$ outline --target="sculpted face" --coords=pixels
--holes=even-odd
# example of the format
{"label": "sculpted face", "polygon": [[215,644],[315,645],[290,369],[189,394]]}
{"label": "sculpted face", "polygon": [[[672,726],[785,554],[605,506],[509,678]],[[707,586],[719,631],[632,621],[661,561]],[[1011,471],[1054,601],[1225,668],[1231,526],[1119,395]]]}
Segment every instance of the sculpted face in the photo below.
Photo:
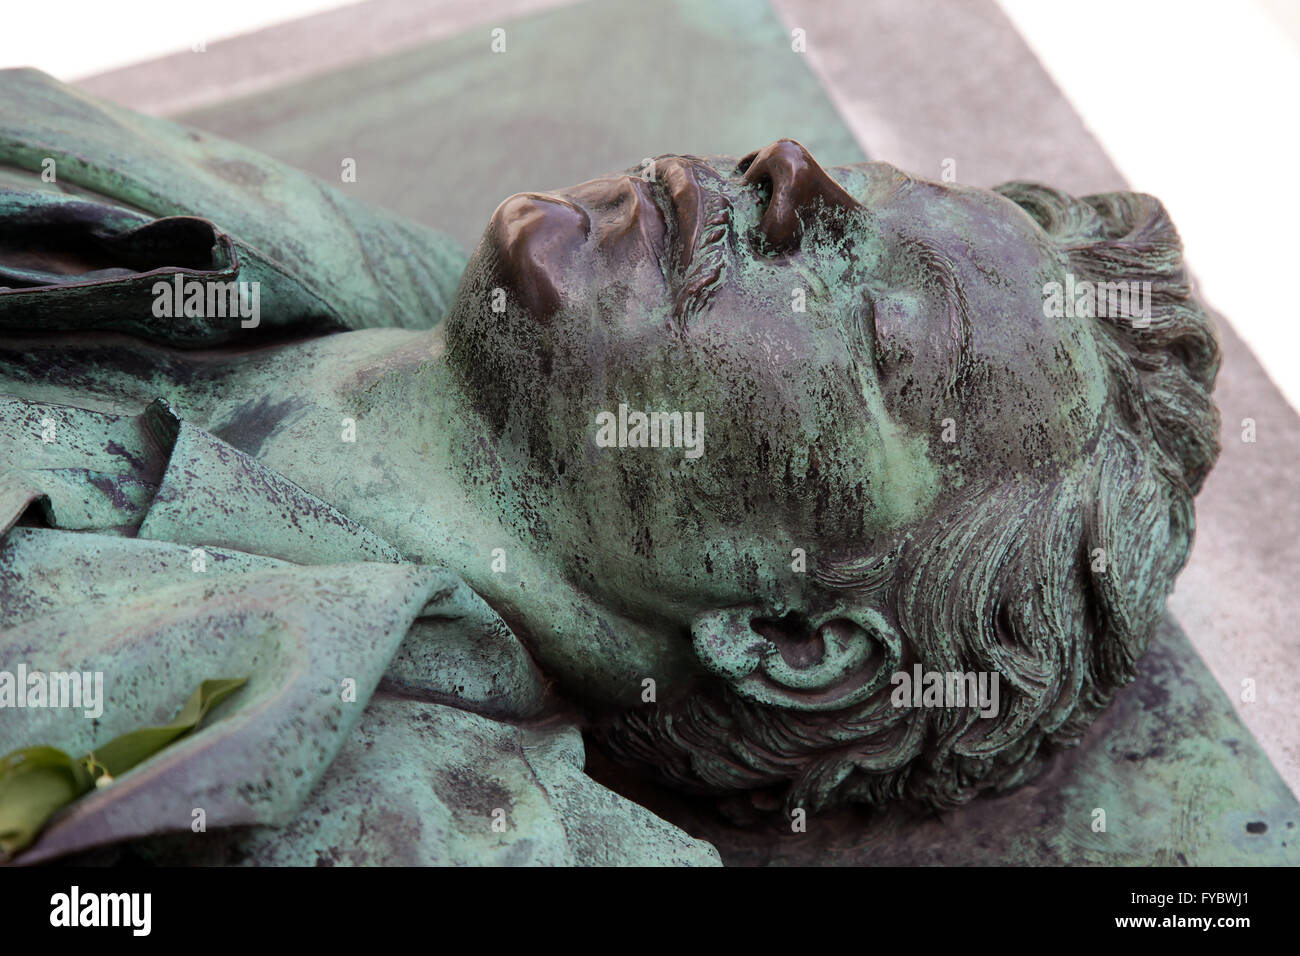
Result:
{"label": "sculpted face", "polygon": [[[1013,473],[1069,467],[1094,431],[1105,387],[1089,319],[1044,319],[1043,285],[1064,279],[1065,264],[1035,222],[1015,204],[992,191],[918,181],[881,162],[823,170],[800,144],[784,139],[739,160],[662,156],[653,167],[548,193],[517,194],[499,206],[467,271],[447,332],[472,394],[527,462],[540,521],[531,530],[587,593],[644,618],[685,626],[702,610],[758,600],[777,613],[817,603],[807,575],[791,570],[793,548],[811,556],[886,543],[945,503]],[[621,405],[629,412],[678,412],[703,428],[683,437],[665,427],[664,447],[601,447],[619,438]]]}

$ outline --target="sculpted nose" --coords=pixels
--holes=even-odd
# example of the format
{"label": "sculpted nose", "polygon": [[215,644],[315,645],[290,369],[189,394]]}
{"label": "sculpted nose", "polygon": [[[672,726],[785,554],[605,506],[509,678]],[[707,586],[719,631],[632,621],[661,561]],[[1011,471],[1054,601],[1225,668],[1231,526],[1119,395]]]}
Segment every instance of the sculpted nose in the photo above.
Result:
{"label": "sculpted nose", "polygon": [[802,234],[803,222],[801,218],[815,214],[814,207],[820,204],[833,208],[856,209],[859,205],[813,158],[803,146],[794,140],[782,139],[742,159],[740,165],[745,183],[769,187],[771,197],[761,221],[761,229],[775,251],[788,251],[797,246]]}

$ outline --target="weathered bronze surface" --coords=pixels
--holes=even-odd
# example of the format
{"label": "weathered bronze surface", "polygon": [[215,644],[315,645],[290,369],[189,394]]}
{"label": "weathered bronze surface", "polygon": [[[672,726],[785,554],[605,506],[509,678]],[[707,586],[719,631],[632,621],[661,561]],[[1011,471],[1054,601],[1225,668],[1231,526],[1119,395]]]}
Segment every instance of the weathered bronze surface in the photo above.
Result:
{"label": "weathered bronze surface", "polygon": [[[990,191],[922,181],[879,162],[823,169],[799,143],[781,139],[739,160],[665,155],[624,175],[502,202],[468,263],[440,235],[344,199],[312,179],[227,142],[97,104],[30,72],[9,79],[25,108],[0,126],[5,244],[0,257],[0,525],[1,663],[106,672],[109,701],[101,720],[34,708],[0,730],[0,751],[44,741],[73,751],[167,715],[204,676],[252,674],[221,720],[68,811],[26,857],[36,860],[130,838],[159,856],[310,862],[357,842],[356,861],[711,862],[717,852],[584,776],[580,725],[618,762],[634,765],[756,827],[845,804],[894,812],[945,809],[1030,781],[1056,751],[1075,745],[1118,688],[1135,675],[1192,539],[1192,499],[1217,455],[1218,417],[1209,396],[1219,358],[1212,325],[1190,295],[1175,231],[1157,200],[1128,193],[1082,198],[1016,183]],[[1048,287],[1087,282],[1150,282],[1150,315],[1044,314]],[[998,675],[996,707],[897,705],[895,676],[922,672]],[[353,839],[384,806],[416,806],[419,832],[387,827],[380,846]],[[188,282],[259,290],[216,317],[206,302],[187,313]],[[231,842],[175,840],[201,806],[209,826],[259,825]],[[674,414],[656,447],[639,447],[636,413]]]}

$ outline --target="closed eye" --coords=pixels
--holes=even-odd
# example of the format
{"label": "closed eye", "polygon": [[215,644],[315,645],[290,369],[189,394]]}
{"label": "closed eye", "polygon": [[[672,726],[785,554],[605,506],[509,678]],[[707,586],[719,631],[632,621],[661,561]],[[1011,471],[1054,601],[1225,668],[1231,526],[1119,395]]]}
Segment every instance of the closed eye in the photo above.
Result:
{"label": "closed eye", "polygon": [[956,266],[948,255],[928,239],[916,239],[907,244],[918,260],[925,283],[936,293],[945,310],[945,336],[950,368],[947,387],[954,392],[968,370],[971,334],[971,317],[969,305],[957,274]]}
{"label": "closed eye", "polygon": [[871,298],[869,333],[872,347],[872,356],[877,370],[882,376],[910,363],[913,359],[914,331],[919,325],[925,307],[915,294],[902,291],[886,294],[875,294]]}
{"label": "closed eye", "polygon": [[864,290],[858,301],[851,309],[842,327],[848,349],[855,362],[862,365],[870,364],[881,372],[882,348],[876,324],[876,300],[870,290]]}
{"label": "closed eye", "polygon": [[[905,273],[910,277],[909,288],[863,292],[860,317],[855,310],[850,329],[853,340],[863,343],[861,354],[871,356],[878,371],[884,373],[914,358],[912,349],[928,338],[942,352],[947,366],[945,388],[954,394],[969,368],[972,327],[970,307],[958,278],[956,266],[944,252],[928,240],[917,239],[906,242],[902,249],[912,263]],[[925,330],[934,328],[931,318],[935,305],[939,305],[941,318],[937,336]]]}

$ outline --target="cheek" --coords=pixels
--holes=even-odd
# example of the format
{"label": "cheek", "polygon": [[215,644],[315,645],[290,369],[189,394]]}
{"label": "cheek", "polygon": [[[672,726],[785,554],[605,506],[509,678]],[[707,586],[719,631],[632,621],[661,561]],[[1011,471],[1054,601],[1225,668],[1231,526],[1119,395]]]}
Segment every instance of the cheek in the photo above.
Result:
{"label": "cheek", "polygon": [[1072,460],[1095,433],[1100,416],[1109,394],[1109,374],[1104,367],[1089,320],[1079,320],[1078,324],[1062,327],[1052,349],[1038,349],[1039,364],[1035,371],[1039,391],[1047,397],[1040,401],[1039,415],[1051,453],[1060,460]]}
{"label": "cheek", "polygon": [[994,345],[985,344],[975,364],[975,373],[965,387],[963,458],[973,467],[1009,471],[1030,470],[1053,463],[1064,465],[1075,461],[1094,431],[1107,394],[1107,381],[1090,330],[1027,322],[1002,331]]}
{"label": "cheek", "polygon": [[932,500],[936,482],[924,443],[912,430],[894,421],[885,409],[871,372],[864,376],[838,356],[819,365],[802,356],[769,378],[758,375],[730,393],[730,402],[715,419],[695,488],[711,499],[713,511],[729,523],[743,523],[757,530],[780,527],[802,536],[805,547],[812,541],[859,540],[896,525]]}

